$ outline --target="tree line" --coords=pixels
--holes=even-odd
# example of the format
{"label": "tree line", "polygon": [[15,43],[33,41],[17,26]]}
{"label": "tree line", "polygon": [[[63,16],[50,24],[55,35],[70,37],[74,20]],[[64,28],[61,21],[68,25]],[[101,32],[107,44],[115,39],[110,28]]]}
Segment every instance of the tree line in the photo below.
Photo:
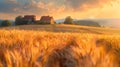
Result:
{"label": "tree line", "polygon": [[[17,16],[15,19],[15,25],[26,25],[29,24],[25,21],[24,21],[22,16]],[[12,26],[12,22],[9,20],[3,20],[1,23],[1,25],[2,27],[7,26]],[[64,22],[62,23],[67,24],[74,24],[73,19],[72,20],[71,16],[67,16],[69,17],[66,17]]]}

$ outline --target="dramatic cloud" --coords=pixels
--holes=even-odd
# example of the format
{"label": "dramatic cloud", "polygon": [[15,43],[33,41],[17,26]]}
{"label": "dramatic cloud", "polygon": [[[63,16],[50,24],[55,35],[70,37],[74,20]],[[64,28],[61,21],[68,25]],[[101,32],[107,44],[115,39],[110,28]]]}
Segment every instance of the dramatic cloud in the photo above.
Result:
{"label": "dramatic cloud", "polygon": [[0,3],[0,12],[4,12],[5,13],[15,11],[13,9],[17,7],[18,6],[14,0],[1,0]]}
{"label": "dramatic cloud", "polygon": [[22,15],[27,14],[31,14],[40,15],[38,16],[43,15],[47,15],[51,13],[53,13],[51,12],[57,10],[57,12],[58,12],[63,9],[60,8],[64,6],[60,6],[62,5],[60,4],[57,5],[57,2],[61,3],[59,2],[61,1],[56,1],[54,0],[50,1],[40,0],[42,1],[38,0],[1,0],[0,3],[0,14],[1,12],[3,16],[4,13],[6,17],[6,14],[10,15],[11,14],[21,15],[20,14]]}
{"label": "dramatic cloud", "polygon": [[[63,18],[69,15],[75,18],[81,18],[79,17],[86,18],[95,16],[98,17],[100,16],[98,13],[99,10],[102,10],[101,13],[102,11],[102,13],[106,12],[104,11],[105,10],[107,11],[106,9],[108,9],[105,5],[110,4],[113,2],[118,1],[116,0],[0,0],[0,15],[2,15],[2,17],[0,17],[1,18],[6,18],[10,17],[10,19],[14,19],[15,16],[29,14],[33,14],[38,16],[38,18],[42,15],[51,15],[55,17],[55,19]],[[105,8],[103,11],[102,9]],[[104,8],[104,6],[106,7]],[[109,8],[111,8],[110,6]],[[113,10],[112,12],[114,12]],[[12,18],[11,16],[12,14]]]}
{"label": "dramatic cloud", "polygon": [[78,9],[82,10],[92,8],[103,6],[105,4],[109,3],[113,1],[116,1],[114,0],[65,0],[66,3],[69,8]]}

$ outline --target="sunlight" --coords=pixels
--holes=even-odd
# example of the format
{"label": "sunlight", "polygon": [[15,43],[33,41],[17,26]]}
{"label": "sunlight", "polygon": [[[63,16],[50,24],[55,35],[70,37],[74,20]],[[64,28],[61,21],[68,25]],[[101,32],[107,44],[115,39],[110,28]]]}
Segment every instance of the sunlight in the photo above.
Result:
{"label": "sunlight", "polygon": [[95,19],[95,17],[93,16],[91,16],[87,18],[91,19]]}

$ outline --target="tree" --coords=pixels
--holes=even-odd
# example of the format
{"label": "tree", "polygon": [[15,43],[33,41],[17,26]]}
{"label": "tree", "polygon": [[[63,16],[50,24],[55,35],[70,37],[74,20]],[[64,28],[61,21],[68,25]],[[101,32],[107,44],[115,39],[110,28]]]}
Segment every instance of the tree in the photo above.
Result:
{"label": "tree", "polygon": [[66,18],[64,22],[64,24],[74,24],[73,19],[69,16],[67,17]]}
{"label": "tree", "polygon": [[1,24],[1,26],[11,26],[12,25],[11,21],[7,20],[3,20]]}
{"label": "tree", "polygon": [[17,16],[15,19],[15,25],[23,25],[28,23],[22,19],[24,18],[21,16]]}

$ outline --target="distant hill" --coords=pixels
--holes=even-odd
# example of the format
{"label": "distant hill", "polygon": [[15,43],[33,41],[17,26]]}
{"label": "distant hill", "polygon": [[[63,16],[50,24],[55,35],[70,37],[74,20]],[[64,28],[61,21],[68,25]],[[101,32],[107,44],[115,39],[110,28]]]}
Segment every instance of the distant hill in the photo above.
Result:
{"label": "distant hill", "polygon": [[[56,21],[56,23],[61,23],[65,21],[65,19],[59,19],[54,21]],[[72,19],[75,21],[77,21],[77,19]]]}
{"label": "distant hill", "polygon": [[[101,26],[97,21],[91,20],[86,20],[88,19],[84,20],[80,20],[74,19],[75,24],[85,26],[92,26],[97,27],[101,27]],[[64,22],[65,19],[60,19],[55,21],[58,23],[60,23]]]}
{"label": "distant hill", "polygon": [[56,23],[60,23],[64,22],[65,19],[59,19],[54,21],[56,21]]}
{"label": "distant hill", "polygon": [[[93,26],[93,25],[97,25],[98,26],[100,25],[100,26],[104,26],[104,27],[111,27],[111,28],[120,28],[120,18],[96,18],[96,19],[89,19],[90,18],[80,19],[80,20],[74,20],[76,24],[77,23],[77,24],[85,25],[85,26],[88,26],[90,24],[91,27],[91,23],[94,24],[92,25]],[[61,23],[61,22],[64,22],[64,19],[59,19],[59,20],[56,20],[57,23]],[[83,24],[82,22],[86,23],[86,24]],[[98,24],[100,24],[98,25]],[[89,22],[89,23],[88,23]],[[97,23],[97,24],[96,23]],[[87,25],[86,25],[87,24]]]}
{"label": "distant hill", "polygon": [[120,28],[120,18],[106,18],[104,19],[94,19],[94,21],[98,22],[101,26],[108,27],[116,28]]}
{"label": "distant hill", "polygon": [[98,22],[91,20],[77,20],[79,21],[75,21],[74,20],[75,24],[85,26],[92,26],[97,27],[101,27],[101,26]]}

